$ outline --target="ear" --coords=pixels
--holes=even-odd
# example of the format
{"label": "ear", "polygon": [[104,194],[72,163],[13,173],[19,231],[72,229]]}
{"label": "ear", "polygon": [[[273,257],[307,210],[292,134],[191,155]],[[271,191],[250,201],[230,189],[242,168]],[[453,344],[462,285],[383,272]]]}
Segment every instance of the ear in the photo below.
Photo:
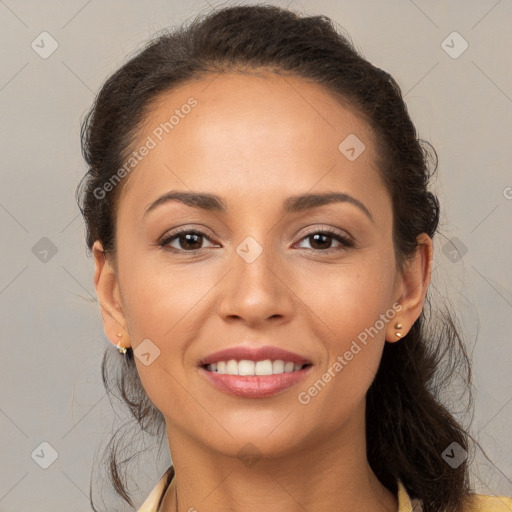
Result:
{"label": "ear", "polygon": [[123,347],[131,347],[126,326],[126,321],[120,295],[117,275],[113,266],[109,260],[105,255],[102,245],[99,241],[95,241],[92,248],[95,266],[94,280],[94,284],[100,305],[104,326],[105,333],[111,342],[116,345],[120,342]]}
{"label": "ear", "polygon": [[[431,280],[433,261],[433,246],[431,238],[424,232],[417,237],[418,245],[414,254],[405,264],[403,271],[399,276],[398,287],[399,298],[395,301],[401,305],[401,309],[397,313],[392,321],[388,323],[386,330],[386,341],[391,342],[395,342],[406,335],[409,330],[420,315],[423,307],[427,290]],[[396,328],[394,324],[401,324],[402,328]]]}

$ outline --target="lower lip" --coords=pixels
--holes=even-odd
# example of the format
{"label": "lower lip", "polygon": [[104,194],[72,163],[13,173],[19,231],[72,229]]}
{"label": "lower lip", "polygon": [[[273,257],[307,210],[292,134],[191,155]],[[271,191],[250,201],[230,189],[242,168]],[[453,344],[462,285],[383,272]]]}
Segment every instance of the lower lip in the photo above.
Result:
{"label": "lower lip", "polygon": [[304,379],[311,371],[312,365],[299,370],[280,374],[260,376],[247,376],[220,374],[206,370],[203,366],[199,368],[201,373],[218,389],[230,394],[246,398],[264,398],[274,395],[287,389]]}

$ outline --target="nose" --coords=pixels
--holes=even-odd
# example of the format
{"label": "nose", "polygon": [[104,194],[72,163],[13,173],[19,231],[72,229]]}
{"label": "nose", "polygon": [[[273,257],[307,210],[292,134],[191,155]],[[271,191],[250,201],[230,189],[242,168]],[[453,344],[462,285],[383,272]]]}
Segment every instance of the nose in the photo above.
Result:
{"label": "nose", "polygon": [[[231,269],[222,281],[219,290],[219,312],[225,321],[231,322],[237,319],[252,327],[262,327],[267,321],[286,323],[291,319],[294,308],[294,298],[289,275],[285,268],[272,254],[270,249],[263,249],[259,255],[254,259],[253,258],[259,251],[251,257],[245,257],[251,251],[255,251],[257,247],[241,244],[237,252],[233,254]],[[249,249],[244,254],[243,249]]]}

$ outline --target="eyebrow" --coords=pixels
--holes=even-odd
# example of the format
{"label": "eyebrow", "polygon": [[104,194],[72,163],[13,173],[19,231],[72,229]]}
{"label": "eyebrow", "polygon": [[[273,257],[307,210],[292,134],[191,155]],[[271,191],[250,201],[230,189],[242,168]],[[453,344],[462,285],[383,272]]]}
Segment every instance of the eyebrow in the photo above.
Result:
{"label": "eyebrow", "polygon": [[[286,199],[283,204],[283,213],[295,213],[300,212],[321,206],[337,202],[346,202],[354,205],[364,212],[369,219],[374,222],[373,216],[364,204],[357,199],[347,194],[338,192],[327,192],[329,193],[305,194],[293,196]],[[208,193],[177,191],[171,191],[159,197],[146,207],[143,217],[156,208],[161,205],[173,201],[178,201],[190,207],[199,208],[208,211],[223,213],[227,213],[227,206],[224,200],[220,197],[216,195]]]}

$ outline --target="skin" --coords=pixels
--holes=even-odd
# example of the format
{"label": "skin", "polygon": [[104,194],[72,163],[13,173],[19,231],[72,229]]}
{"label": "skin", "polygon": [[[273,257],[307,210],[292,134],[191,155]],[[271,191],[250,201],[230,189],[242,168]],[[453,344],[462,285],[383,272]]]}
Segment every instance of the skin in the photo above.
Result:
{"label": "skin", "polygon": [[[421,313],[431,274],[432,240],[425,234],[418,237],[419,247],[402,272],[397,269],[392,239],[392,204],[377,167],[377,155],[370,126],[320,86],[296,77],[269,74],[234,73],[209,76],[162,94],[147,117],[135,148],[192,95],[199,103],[134,169],[122,187],[117,217],[115,259],[106,259],[99,241],[94,244],[95,286],[102,309],[105,333],[114,345],[122,331],[122,345],[135,348],[147,338],[162,352],[148,367],[135,359],[145,391],[164,416],[176,475],[161,504],[164,512],[176,511],[175,494],[177,489],[180,512],[194,508],[202,512],[321,511],[397,511],[398,499],[379,482],[366,460],[365,395],[375,375],[385,343],[398,341],[394,324],[401,321],[404,336]],[[300,383],[274,396],[261,399],[235,397],[217,390],[199,373],[198,362],[204,355],[243,342],[252,346],[272,344],[303,355],[313,362],[312,372]],[[299,403],[296,395],[312,386],[361,333],[398,302],[403,309],[306,405]],[[145,208],[158,197],[172,189],[219,194],[227,204],[227,213],[204,211],[173,201],[160,206],[143,218]],[[282,214],[282,202],[291,195],[329,191],[348,193],[366,206],[374,220],[350,202],[333,203],[302,212]],[[178,227],[201,231],[207,235],[190,241],[175,239],[169,244],[182,254],[158,246],[158,240]],[[337,147],[352,132],[367,146],[357,160],[349,161]],[[235,250],[247,236],[253,237],[264,250],[253,263],[247,263]],[[354,240],[357,246],[347,249],[334,238],[315,240],[311,235],[329,227]],[[258,461],[250,467],[236,454],[249,442],[258,453]]]}

